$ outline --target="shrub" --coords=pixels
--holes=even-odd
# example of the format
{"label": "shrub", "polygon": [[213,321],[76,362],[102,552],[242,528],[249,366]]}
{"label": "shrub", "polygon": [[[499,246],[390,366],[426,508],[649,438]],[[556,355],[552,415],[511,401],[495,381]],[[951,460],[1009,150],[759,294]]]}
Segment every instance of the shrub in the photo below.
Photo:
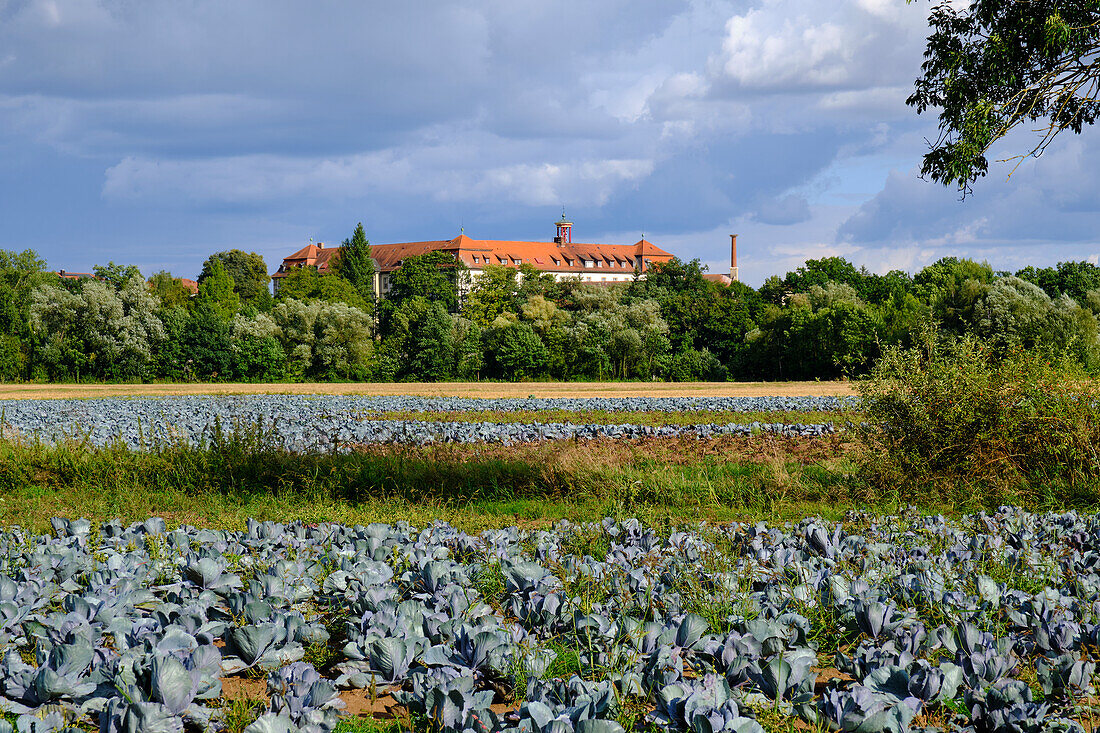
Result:
{"label": "shrub", "polygon": [[[1084,376],[1069,361],[1033,350],[1013,350],[1003,356],[972,336],[949,341],[928,333],[920,345],[910,349],[889,348],[859,387],[864,409],[863,424],[855,432],[866,449],[861,468],[873,484],[906,490],[921,486],[924,493],[937,486],[994,487],[1042,491],[1048,499],[1065,500],[1064,487],[1076,493],[1095,487],[1100,476],[1100,385]],[[995,491],[980,498],[988,504],[998,496]]]}

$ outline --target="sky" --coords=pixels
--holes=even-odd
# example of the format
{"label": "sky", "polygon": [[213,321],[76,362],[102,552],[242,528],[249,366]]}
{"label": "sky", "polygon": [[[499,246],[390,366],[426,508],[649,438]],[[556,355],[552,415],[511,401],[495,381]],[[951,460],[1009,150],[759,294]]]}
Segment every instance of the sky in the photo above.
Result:
{"label": "sky", "polygon": [[[970,198],[918,177],[920,161],[936,131],[935,113],[919,116],[904,103],[921,68],[928,0],[744,0],[485,0],[393,2],[370,0],[0,0],[0,250],[35,249],[53,269],[80,271],[112,261],[194,278],[210,253],[235,248],[261,253],[271,269],[310,240],[339,244],[361,221],[372,243],[454,238],[550,240],[563,207],[574,223],[574,241],[633,244],[642,236],[683,259],[699,258],[714,272],[729,271],[729,234],[737,232],[742,279],[755,286],[812,258],[839,255],[872,271],[916,270],[944,256],[972,257],[1004,270],[1100,257],[1100,129],[1060,137],[1039,160],[992,164]],[[994,148],[991,161],[1028,149],[1027,130]]]}

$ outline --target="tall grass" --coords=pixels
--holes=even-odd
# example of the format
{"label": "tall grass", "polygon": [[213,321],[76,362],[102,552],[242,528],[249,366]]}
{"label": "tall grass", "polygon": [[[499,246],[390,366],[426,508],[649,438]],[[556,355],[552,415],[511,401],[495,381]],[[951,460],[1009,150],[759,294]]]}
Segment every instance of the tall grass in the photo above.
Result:
{"label": "tall grass", "polygon": [[[563,441],[525,446],[378,446],[351,453],[294,453],[281,448],[257,430],[219,432],[206,446],[163,445],[139,452],[119,446],[100,448],[76,442],[53,445],[0,439],[0,522],[45,527],[52,515],[137,518],[157,512],[176,516],[180,520],[225,526],[243,522],[245,517],[345,521],[375,521],[448,519],[472,528],[525,521],[633,516],[659,522],[709,519],[771,518],[821,512],[837,518],[852,503],[845,477],[853,471],[844,458],[819,461],[784,453],[784,441],[766,437],[730,437],[708,441],[586,442]],[[751,459],[759,454],[769,456],[764,462]]]}

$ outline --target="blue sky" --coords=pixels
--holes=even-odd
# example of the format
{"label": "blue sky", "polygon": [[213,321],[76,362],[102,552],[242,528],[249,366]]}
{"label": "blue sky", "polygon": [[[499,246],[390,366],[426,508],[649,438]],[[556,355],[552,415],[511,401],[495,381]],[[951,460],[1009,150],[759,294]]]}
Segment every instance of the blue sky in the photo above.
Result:
{"label": "blue sky", "polygon": [[[209,253],[234,247],[262,253],[271,268],[310,239],[338,243],[361,220],[374,243],[453,237],[460,230],[479,238],[548,239],[564,204],[580,241],[634,242],[642,235],[684,258],[698,257],[716,271],[728,270],[728,233],[738,233],[742,278],[755,285],[812,257],[840,255],[872,270],[915,269],[948,254],[986,259],[999,270],[1100,256],[1100,130],[1060,139],[1038,161],[994,165],[971,199],[918,179],[916,171],[936,122],[904,106],[921,61],[928,3],[891,0],[628,1],[473,0],[405,3],[253,0],[0,0],[0,249],[36,249],[54,269],[85,270],[111,260],[194,278]],[[1027,144],[1026,134],[993,150],[996,158],[1012,155]]]}

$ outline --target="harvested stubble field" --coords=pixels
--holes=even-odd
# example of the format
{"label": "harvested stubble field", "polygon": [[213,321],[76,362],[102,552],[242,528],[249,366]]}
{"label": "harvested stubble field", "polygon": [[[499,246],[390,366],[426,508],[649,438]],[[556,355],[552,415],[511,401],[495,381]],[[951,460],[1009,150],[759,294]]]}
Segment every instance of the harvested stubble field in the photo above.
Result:
{"label": "harvested stubble field", "polygon": [[316,383],[248,384],[193,383],[137,384],[0,384],[0,399],[46,399],[136,396],[283,394],[320,395],[347,395],[499,398],[506,397],[624,397],[788,396],[792,395],[849,396],[855,393],[850,382],[704,382],[682,383],[654,382],[526,382],[522,383],[472,382],[468,383]]}

